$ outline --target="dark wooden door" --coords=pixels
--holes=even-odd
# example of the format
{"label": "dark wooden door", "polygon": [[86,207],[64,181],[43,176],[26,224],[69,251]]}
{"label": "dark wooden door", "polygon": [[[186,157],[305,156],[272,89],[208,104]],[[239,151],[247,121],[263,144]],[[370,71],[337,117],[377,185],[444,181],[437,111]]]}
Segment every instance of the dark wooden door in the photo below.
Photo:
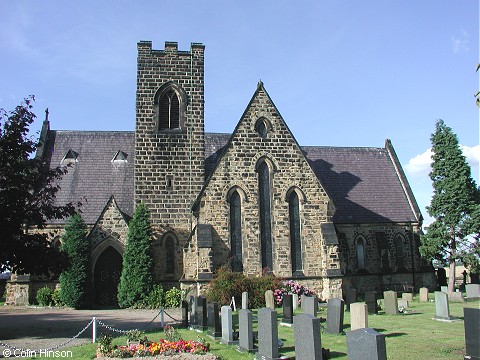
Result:
{"label": "dark wooden door", "polygon": [[118,306],[117,297],[117,291],[122,269],[122,256],[112,247],[108,247],[99,257],[95,265],[94,276],[95,300],[95,305],[106,306]]}

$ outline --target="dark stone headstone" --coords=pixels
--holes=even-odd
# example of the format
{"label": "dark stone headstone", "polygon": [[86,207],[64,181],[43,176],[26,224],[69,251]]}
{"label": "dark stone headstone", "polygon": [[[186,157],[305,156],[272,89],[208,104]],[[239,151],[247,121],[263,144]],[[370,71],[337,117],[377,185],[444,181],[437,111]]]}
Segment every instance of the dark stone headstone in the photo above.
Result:
{"label": "dark stone headstone", "polygon": [[464,320],[465,342],[466,347],[465,350],[465,355],[464,359],[480,360],[480,309],[476,308],[464,308]]}
{"label": "dark stone headstone", "polygon": [[317,316],[318,308],[318,300],[315,296],[311,297],[306,295],[303,299],[302,306],[304,314],[308,314],[316,317]]}
{"label": "dark stone headstone", "polygon": [[239,343],[238,350],[242,352],[255,352],[253,337],[252,316],[252,312],[247,309],[242,309],[238,311],[239,321]]}
{"label": "dark stone headstone", "polygon": [[369,315],[370,314],[377,314],[378,312],[377,302],[378,298],[378,293],[375,291],[367,291],[365,294],[365,302],[367,305]]}
{"label": "dark stone headstone", "polygon": [[387,360],[386,353],[385,335],[381,334],[370,328],[365,328],[347,332],[346,336],[348,360]]}
{"label": "dark stone headstone", "polygon": [[474,273],[470,272],[470,283],[475,284],[480,284],[480,273]]}
{"label": "dark stone headstone", "polygon": [[196,310],[198,325],[198,329],[203,331],[208,329],[207,311],[207,307],[206,298],[203,296],[199,296],[196,300]]}
{"label": "dark stone headstone", "polygon": [[182,304],[182,319],[181,326],[185,328],[188,327],[188,311],[189,305],[187,301],[183,299]]}
{"label": "dark stone headstone", "polygon": [[260,308],[257,313],[258,319],[258,351],[255,358],[257,359],[266,360],[279,359],[278,327],[277,320],[277,312],[270,308]]}
{"label": "dark stone headstone", "polygon": [[294,315],[293,321],[294,327],[295,357],[296,360],[322,360],[321,330],[320,319],[311,315],[304,314]]}
{"label": "dark stone headstone", "polygon": [[289,324],[293,324],[293,299],[292,295],[288,294],[283,296],[283,314],[282,323]]}
{"label": "dark stone headstone", "polygon": [[440,288],[442,286],[447,286],[447,282],[446,271],[444,268],[440,268],[438,269],[437,270],[437,284]]}
{"label": "dark stone headstone", "polygon": [[327,306],[327,325],[326,332],[334,334],[339,334],[343,332],[344,308],[344,300],[336,298],[328,299]]}
{"label": "dark stone headstone", "polygon": [[222,336],[220,319],[219,314],[219,308],[218,303],[214,302],[212,303],[208,303],[207,306],[208,329],[208,330],[206,334],[213,338],[218,338]]}
{"label": "dark stone headstone", "polygon": [[345,305],[348,312],[350,309],[350,304],[357,302],[357,290],[352,288],[348,288],[343,292],[344,294]]}

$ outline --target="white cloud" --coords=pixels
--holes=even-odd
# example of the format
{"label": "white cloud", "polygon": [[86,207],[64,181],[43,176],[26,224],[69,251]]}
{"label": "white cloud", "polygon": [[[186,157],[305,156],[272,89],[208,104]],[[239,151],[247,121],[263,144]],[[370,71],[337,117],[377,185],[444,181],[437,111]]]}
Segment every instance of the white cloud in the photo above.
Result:
{"label": "white cloud", "polygon": [[460,36],[457,36],[459,37],[453,35],[450,37],[451,39],[452,48],[454,53],[458,53],[463,51],[467,52],[470,50],[469,41],[469,35],[466,31],[462,29],[461,32]]}
{"label": "white cloud", "polygon": [[[424,152],[412,158],[408,162],[405,167],[405,171],[411,176],[422,176],[426,175],[430,172],[432,159],[431,161],[432,152],[430,147]],[[472,171],[472,175],[478,182],[479,174],[478,174],[480,159],[480,145],[476,145],[472,147],[463,145],[461,145],[462,151],[468,162],[470,166]]]}

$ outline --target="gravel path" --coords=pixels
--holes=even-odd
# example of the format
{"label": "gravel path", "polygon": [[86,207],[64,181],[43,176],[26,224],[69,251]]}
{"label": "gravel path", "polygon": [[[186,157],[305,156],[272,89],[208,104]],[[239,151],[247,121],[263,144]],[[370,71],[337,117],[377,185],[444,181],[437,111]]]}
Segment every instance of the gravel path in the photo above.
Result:
{"label": "gravel path", "polygon": [[[160,316],[153,320],[158,314],[158,310],[136,310],[128,309],[96,310],[74,310],[67,308],[50,308],[7,306],[1,306],[0,311],[0,357],[5,348],[2,344],[23,349],[37,350],[53,348],[66,342],[71,339],[89,324],[94,316],[105,324],[117,329],[124,330],[138,329],[143,330],[155,330],[161,328]],[[69,343],[68,347],[87,343],[92,341],[92,327],[90,326],[75,340]],[[181,320],[181,309],[166,309],[167,313],[177,320]],[[97,335],[107,331],[105,328],[97,324]],[[164,319],[165,323],[177,323],[166,315]]]}

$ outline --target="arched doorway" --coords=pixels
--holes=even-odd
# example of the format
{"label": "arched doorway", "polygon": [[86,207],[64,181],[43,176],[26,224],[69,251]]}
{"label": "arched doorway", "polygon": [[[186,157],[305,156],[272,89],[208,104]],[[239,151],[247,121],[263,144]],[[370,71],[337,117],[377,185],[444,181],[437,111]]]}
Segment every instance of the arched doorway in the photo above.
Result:
{"label": "arched doorway", "polygon": [[110,246],[102,252],[102,253],[98,258],[95,265],[94,274],[95,305],[103,306],[117,306],[117,292],[122,270],[122,257],[117,250]]}

